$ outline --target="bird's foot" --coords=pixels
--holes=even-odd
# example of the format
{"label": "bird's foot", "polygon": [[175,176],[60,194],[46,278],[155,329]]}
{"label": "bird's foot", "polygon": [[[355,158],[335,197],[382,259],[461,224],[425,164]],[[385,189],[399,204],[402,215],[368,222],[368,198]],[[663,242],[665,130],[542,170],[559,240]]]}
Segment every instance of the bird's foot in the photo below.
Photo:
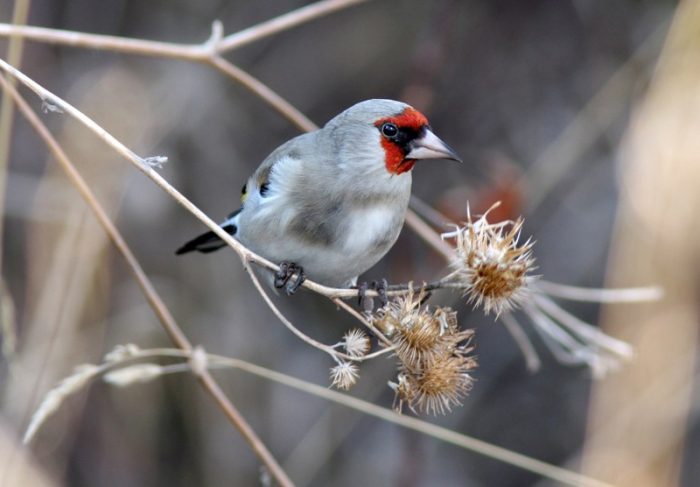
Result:
{"label": "bird's foot", "polygon": [[[274,275],[274,286],[278,289],[283,289],[287,295],[293,295],[302,285],[306,278],[305,274],[302,267],[292,262],[283,261],[279,265],[280,269]],[[291,279],[296,275],[296,279]]]}
{"label": "bird's foot", "polygon": [[374,302],[373,298],[366,295],[367,289],[375,290],[377,293],[382,307],[388,303],[387,292],[388,283],[386,279],[382,279],[382,280],[369,283],[365,281],[355,286],[358,291],[358,304],[365,312],[371,312],[374,308]]}

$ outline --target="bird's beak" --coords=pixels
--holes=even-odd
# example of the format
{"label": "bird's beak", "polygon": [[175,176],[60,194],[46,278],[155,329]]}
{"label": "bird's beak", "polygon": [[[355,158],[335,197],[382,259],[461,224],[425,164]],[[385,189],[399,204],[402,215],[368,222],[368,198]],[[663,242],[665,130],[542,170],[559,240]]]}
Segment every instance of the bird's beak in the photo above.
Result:
{"label": "bird's beak", "polygon": [[420,137],[415,139],[409,144],[410,150],[405,159],[448,159],[463,162],[450,147],[439,138],[431,131],[426,129],[425,134]]}

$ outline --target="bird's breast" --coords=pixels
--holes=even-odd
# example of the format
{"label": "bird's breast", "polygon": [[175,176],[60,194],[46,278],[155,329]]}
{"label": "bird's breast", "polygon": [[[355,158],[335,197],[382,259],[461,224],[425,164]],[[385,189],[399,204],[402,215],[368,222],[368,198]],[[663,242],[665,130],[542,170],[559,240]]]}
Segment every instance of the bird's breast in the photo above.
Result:
{"label": "bird's breast", "polygon": [[399,234],[403,221],[405,210],[401,205],[395,205],[389,206],[384,205],[355,209],[348,213],[342,248],[343,253],[350,258],[377,260],[392,246]]}

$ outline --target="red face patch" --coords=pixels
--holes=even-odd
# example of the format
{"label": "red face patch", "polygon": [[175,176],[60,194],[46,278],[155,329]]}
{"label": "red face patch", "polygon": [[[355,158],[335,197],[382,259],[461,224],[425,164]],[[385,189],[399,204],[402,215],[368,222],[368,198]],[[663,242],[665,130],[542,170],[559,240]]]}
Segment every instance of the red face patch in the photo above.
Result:
{"label": "red face patch", "polygon": [[[382,137],[381,142],[383,148],[385,152],[385,165],[389,173],[398,175],[411,170],[415,164],[415,160],[405,158],[406,152],[405,148],[390,138]],[[402,113],[394,117],[389,117],[378,120],[374,125],[379,128],[386,123],[393,123],[398,129],[418,133],[420,132],[422,128],[428,125],[428,120],[423,114],[410,107],[405,109]]]}

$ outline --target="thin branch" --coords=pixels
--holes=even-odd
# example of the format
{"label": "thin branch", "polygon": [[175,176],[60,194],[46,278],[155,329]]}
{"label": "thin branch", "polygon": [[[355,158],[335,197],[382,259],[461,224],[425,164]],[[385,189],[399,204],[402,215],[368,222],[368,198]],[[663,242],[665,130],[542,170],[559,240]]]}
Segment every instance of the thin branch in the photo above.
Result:
{"label": "thin branch", "polygon": [[663,297],[663,289],[654,286],[638,288],[605,289],[585,288],[560,284],[547,281],[540,279],[536,279],[531,282],[532,289],[553,297],[577,301],[588,302],[607,303],[642,302],[657,301]]}
{"label": "thin branch", "polygon": [[501,314],[499,318],[518,346],[522,353],[525,359],[528,371],[533,373],[538,371],[541,367],[541,362],[537,353],[532,343],[520,324],[518,323],[510,312],[506,312]]}
{"label": "thin branch", "polygon": [[434,230],[412,210],[408,209],[406,213],[405,222],[412,230],[450,263],[455,259],[454,249],[450,245],[443,241],[439,234]]}
{"label": "thin branch", "polygon": [[221,72],[238,82],[262,99],[268,104],[300,129],[307,132],[318,129],[317,125],[305,116],[305,115],[277,93],[248,73],[219,56],[212,56],[205,61]]}
{"label": "thin branch", "polygon": [[629,359],[635,354],[631,345],[623,341],[614,338],[604,333],[600,329],[585,322],[563,309],[548,297],[541,295],[533,295],[533,302],[545,313],[559,322],[572,333],[595,345],[621,357]]}
{"label": "thin branch", "polygon": [[368,320],[353,308],[343,301],[337,298],[330,298],[338,307],[343,308],[347,312],[353,316],[372,332],[379,340],[383,342],[387,349],[393,349],[394,346],[392,342]]}
{"label": "thin branch", "polygon": [[266,304],[281,322],[295,335],[307,344],[324,352],[330,355],[334,358],[338,357],[347,360],[354,360],[349,356],[337,351],[330,346],[321,343],[304,334],[297,328],[284,316],[271,299],[263,287],[255,273],[247,264],[245,268],[258,292],[263,298]]}
{"label": "thin branch", "polygon": [[[0,83],[4,91],[10,94],[21,111],[43,140],[66,173],[69,179],[76,187],[126,261],[150,305],[173,342],[182,350],[188,352],[192,351],[192,345],[179,327],[121,235],[84,180],[70,161],[58,143],[27,103],[3,76],[0,76]],[[229,420],[239,431],[259,458],[267,467],[274,478],[282,485],[291,486],[292,482],[244,418],[228,399],[208,372],[205,371],[197,377],[205,389],[214,399]]]}
{"label": "thin branch", "polygon": [[221,53],[238,48],[244,45],[272,35],[325,15],[368,1],[369,0],[324,0],[306,6],[245,29],[225,37],[221,41],[217,46],[217,51]]}

